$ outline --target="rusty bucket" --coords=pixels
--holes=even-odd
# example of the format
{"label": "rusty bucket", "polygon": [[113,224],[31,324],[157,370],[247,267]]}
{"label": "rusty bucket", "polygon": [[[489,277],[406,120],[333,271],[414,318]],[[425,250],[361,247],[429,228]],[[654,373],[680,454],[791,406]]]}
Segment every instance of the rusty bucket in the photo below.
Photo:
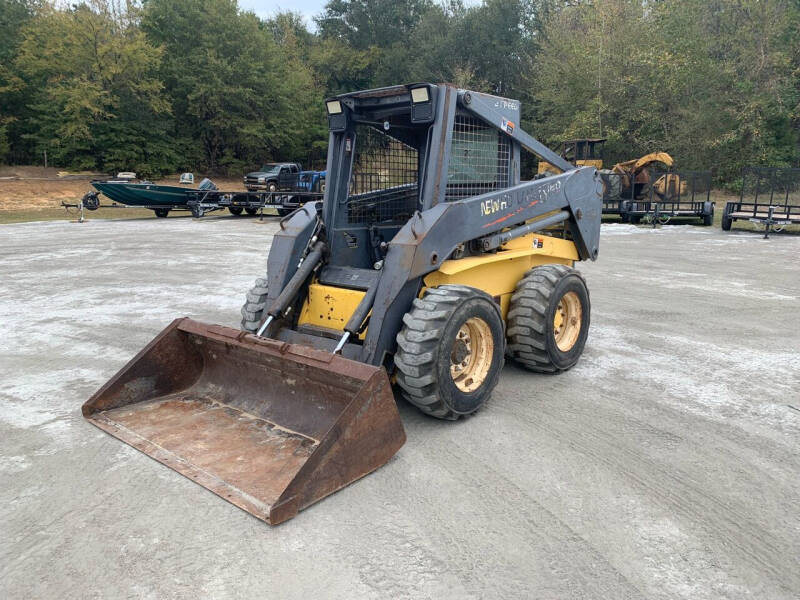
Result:
{"label": "rusty bucket", "polygon": [[223,326],[209,325],[186,318],[175,320],[81,407],[84,415],[93,424],[189,478],[251,514],[273,525],[292,518],[297,512],[385,464],[405,442],[405,435],[385,370],[307,347],[261,338]]}

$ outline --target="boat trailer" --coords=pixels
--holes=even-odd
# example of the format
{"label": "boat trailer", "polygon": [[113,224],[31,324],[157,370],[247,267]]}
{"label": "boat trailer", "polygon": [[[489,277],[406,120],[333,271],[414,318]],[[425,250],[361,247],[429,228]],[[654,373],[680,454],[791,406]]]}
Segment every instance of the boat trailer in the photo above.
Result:
{"label": "boat trailer", "polygon": [[100,192],[94,191],[86,193],[77,203],[60,202],[69,215],[73,210],[78,210],[78,222],[85,222],[85,210],[94,211],[101,208],[120,209],[144,209],[153,210],[159,216],[158,211],[165,211],[163,215],[170,211],[188,211],[196,218],[200,218],[211,212],[228,209],[231,213],[237,216],[244,212],[251,216],[258,215],[261,220],[266,216],[275,216],[270,214],[265,214],[265,210],[275,210],[280,217],[286,216],[308,201],[322,201],[323,192],[296,191],[231,192],[216,190],[197,190],[189,193],[190,198],[185,204],[167,205],[163,204],[153,205],[128,205],[116,202],[102,203],[100,199]]}

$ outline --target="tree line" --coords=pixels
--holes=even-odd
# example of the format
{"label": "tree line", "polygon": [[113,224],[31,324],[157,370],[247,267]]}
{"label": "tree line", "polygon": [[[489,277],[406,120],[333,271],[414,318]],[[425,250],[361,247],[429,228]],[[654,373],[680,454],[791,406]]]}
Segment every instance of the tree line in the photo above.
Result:
{"label": "tree line", "polygon": [[150,176],[184,169],[210,173],[238,173],[265,160],[324,161],[327,136],[323,99],[335,93],[414,81],[443,82],[522,100],[524,128],[550,145],[573,137],[607,137],[607,161],[625,160],[656,150],[668,151],[684,169],[713,169],[718,183],[732,183],[744,164],[800,165],[800,0],[485,0],[476,6],[457,0],[330,0],[309,25],[297,13],[283,12],[265,20],[241,9],[235,0],[87,0],[72,5],[44,0],[0,0],[0,163],[41,164],[46,151],[50,163],[64,168],[108,171],[131,170]]}

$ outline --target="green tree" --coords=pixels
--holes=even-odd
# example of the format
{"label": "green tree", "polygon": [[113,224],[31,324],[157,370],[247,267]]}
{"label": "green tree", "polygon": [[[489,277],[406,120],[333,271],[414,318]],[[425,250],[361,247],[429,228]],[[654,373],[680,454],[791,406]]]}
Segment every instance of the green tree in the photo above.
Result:
{"label": "green tree", "polygon": [[370,48],[386,48],[398,43],[406,43],[410,35],[432,4],[432,0],[331,0],[326,4],[324,12],[316,19],[322,37],[339,39],[355,49],[364,50]]}
{"label": "green tree", "polygon": [[300,14],[289,12],[280,12],[265,23],[285,57],[284,70],[288,72],[291,82],[291,97],[288,117],[293,134],[288,139],[287,143],[278,149],[281,157],[286,157],[307,163],[313,161],[318,164],[323,162],[327,151],[328,132],[324,101],[329,76],[320,77],[319,72],[314,67],[318,38],[308,31]]}
{"label": "green tree", "polygon": [[135,24],[135,11],[118,12],[117,7],[98,1],[61,10],[49,5],[42,8],[23,30],[16,65],[26,84],[24,92],[30,100],[28,106],[30,110],[25,137],[38,154],[46,149],[54,164],[85,169],[134,169],[145,174],[162,171],[176,161],[166,131],[170,108],[156,74],[162,51],[149,44]]}
{"label": "green tree", "polygon": [[800,52],[798,4],[785,0],[684,0],[680,2],[648,2],[644,0],[599,0],[566,4],[549,14],[541,42],[541,50],[529,81],[535,100],[535,114],[531,124],[549,141],[581,136],[607,136],[611,160],[624,160],[656,149],[670,152],[682,169],[714,168],[719,183],[735,182],[742,166],[749,164],[790,165],[800,160],[798,144],[798,56]]}
{"label": "green tree", "polygon": [[175,117],[175,135],[188,158],[212,171],[236,169],[272,157],[293,158],[298,151],[297,141],[312,117],[308,113],[310,79],[306,69],[275,43],[272,31],[253,14],[240,12],[235,0],[148,0],[145,5],[142,27],[153,44],[163,47],[164,53],[160,74],[173,104]]}
{"label": "green tree", "polygon": [[[14,64],[22,37],[21,32],[25,25],[33,16],[35,5],[31,2],[24,0],[0,0],[0,164],[11,155],[12,146],[19,147],[19,120],[25,116],[25,98],[23,93],[24,83],[14,68]],[[16,151],[23,157],[20,147]]]}

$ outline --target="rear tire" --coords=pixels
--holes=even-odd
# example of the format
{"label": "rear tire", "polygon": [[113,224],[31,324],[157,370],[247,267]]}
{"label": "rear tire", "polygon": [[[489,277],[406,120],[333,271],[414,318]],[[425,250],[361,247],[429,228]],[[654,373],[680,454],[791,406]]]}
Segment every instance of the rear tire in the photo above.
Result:
{"label": "rear tire", "polygon": [[292,208],[278,208],[277,210],[279,217],[283,217],[287,216],[296,210]]}
{"label": "rear tire", "polygon": [[81,202],[84,208],[88,210],[93,211],[98,209],[100,205],[99,196],[98,192],[88,192],[82,197]]}
{"label": "rear tire", "polygon": [[247,207],[246,206],[245,211],[249,216],[255,216],[258,212],[258,208]]}
{"label": "rear tire", "polygon": [[512,296],[507,319],[510,356],[527,369],[538,372],[554,373],[568,369],[576,364],[584,349],[590,322],[590,303],[588,290],[584,280],[578,271],[563,265],[544,265],[530,270],[518,283]]}
{"label": "rear tire", "polygon": [[237,206],[232,206],[228,207],[228,209],[231,214],[235,216],[239,216],[241,215],[243,211],[243,207]]}
{"label": "rear tire", "polygon": [[404,325],[397,336],[398,349],[394,359],[397,370],[397,382],[405,398],[423,412],[437,418],[454,420],[477,411],[488,399],[497,383],[504,361],[505,337],[499,308],[489,295],[479,289],[458,285],[445,285],[428,289],[422,299],[414,299],[412,308],[403,318]]}
{"label": "rear tire", "polygon": [[621,200],[619,203],[619,209],[621,221],[623,223],[630,223],[630,217],[628,213],[630,209],[628,201]]}
{"label": "rear tire", "polygon": [[723,213],[721,221],[721,226],[722,230],[726,231],[730,231],[733,222],[729,215],[728,205],[723,209]]}
{"label": "rear tire", "polygon": [[168,215],[170,211],[169,209],[161,208],[156,208],[158,209],[154,209],[155,216],[158,218],[166,218]]}
{"label": "rear tire", "polygon": [[709,203],[708,209],[703,216],[703,226],[709,226],[713,225],[714,215],[714,205]]}
{"label": "rear tire", "polygon": [[241,311],[242,318],[241,323],[241,330],[256,334],[260,326],[265,311],[268,292],[267,285],[267,280],[264,278],[257,278],[255,284],[246,295],[246,299]]}

